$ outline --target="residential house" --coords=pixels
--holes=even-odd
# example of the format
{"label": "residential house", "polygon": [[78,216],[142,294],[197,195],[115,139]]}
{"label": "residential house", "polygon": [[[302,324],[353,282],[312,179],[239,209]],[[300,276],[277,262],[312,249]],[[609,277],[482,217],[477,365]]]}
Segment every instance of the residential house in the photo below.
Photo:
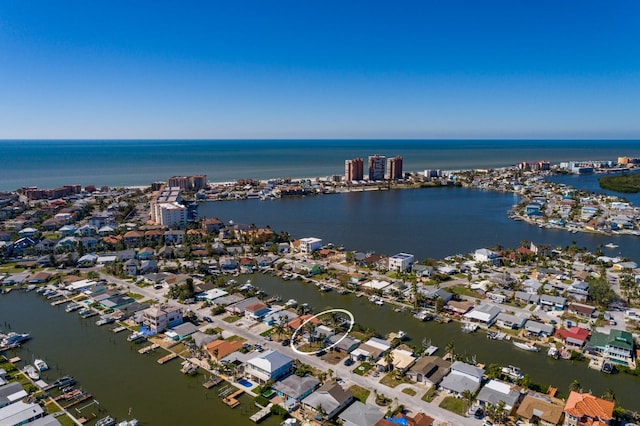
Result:
{"label": "residential house", "polygon": [[415,259],[414,255],[406,253],[399,253],[392,256],[388,258],[388,267],[390,271],[405,273],[411,271]]}
{"label": "residential house", "polygon": [[391,344],[388,342],[379,338],[371,337],[367,342],[363,343],[356,349],[350,353],[351,357],[355,360],[363,360],[372,362],[376,362],[380,358],[383,353],[391,348]]}
{"label": "residential house", "polygon": [[490,264],[495,266],[499,265],[500,261],[499,255],[495,252],[485,248],[475,250],[474,254],[474,258],[475,262],[486,262]]}
{"label": "residential house", "polygon": [[515,300],[526,304],[538,304],[540,299],[540,295],[533,293],[520,291],[516,291],[514,295]]}
{"label": "residential house", "polygon": [[308,375],[301,377],[294,374],[286,377],[274,383],[272,387],[279,396],[283,398],[285,406],[289,411],[295,409],[302,400],[308,396],[320,386],[320,380],[311,375]]}
{"label": "residential house", "polygon": [[440,388],[453,394],[459,396],[466,390],[468,390],[474,393],[480,388],[485,370],[460,361],[456,361],[451,365],[450,372],[440,383]]}
{"label": "residential house", "polygon": [[255,304],[262,303],[257,297],[250,297],[229,305],[226,307],[226,311],[233,314],[238,315],[244,315],[246,308],[250,306]]}
{"label": "residential house", "polygon": [[589,284],[584,281],[580,281],[576,280],[567,288],[567,292],[569,296],[574,300],[578,302],[586,302],[588,297]]}
{"label": "residential house", "polygon": [[149,260],[153,259],[154,255],[154,250],[150,247],[144,247],[136,254],[136,258],[139,260]]}
{"label": "residential house", "polygon": [[40,271],[31,275],[26,278],[26,282],[30,284],[40,284],[48,282],[51,278],[52,274],[48,272],[44,271]]}
{"label": "residential house", "polygon": [[197,326],[190,322],[186,322],[181,324],[174,326],[168,331],[164,332],[166,336],[174,339],[175,340],[182,340],[198,332]]}
{"label": "residential house", "polygon": [[[0,377],[0,408],[1,408],[20,400],[28,396],[28,393],[24,389],[21,383],[17,382],[12,382],[7,384],[3,377]],[[1,370],[6,373],[5,369]]]}
{"label": "residential house", "polygon": [[498,315],[502,312],[501,308],[496,306],[484,303],[475,307],[475,308],[463,315],[468,320],[486,325],[487,326],[491,326],[495,321]]}
{"label": "residential house", "polygon": [[529,335],[534,336],[539,338],[548,337],[552,336],[554,332],[555,328],[553,325],[544,323],[537,321],[532,320],[528,320],[525,325],[525,329]]}
{"label": "residential house", "polygon": [[299,251],[304,254],[310,254],[317,250],[321,248],[322,243],[322,239],[311,237],[301,238],[299,241]]}
{"label": "residential house", "polygon": [[218,362],[232,353],[242,348],[243,344],[241,341],[233,340],[235,341],[220,340],[216,340],[205,345],[205,349],[211,358],[213,362]]}
{"label": "residential house", "polygon": [[350,336],[346,336],[340,334],[330,336],[328,340],[330,345],[334,345],[333,350],[339,353],[350,353],[356,349],[357,349],[361,342],[359,339],[354,338]]}
{"label": "residential house", "polygon": [[542,426],[558,426],[562,424],[564,409],[564,402],[558,399],[549,397],[538,393],[529,392],[522,400],[517,410],[516,414],[518,418],[526,421],[530,424],[536,424]]}
{"label": "residential house", "polygon": [[180,307],[166,304],[149,307],[143,313],[143,324],[149,328],[153,333],[161,333],[167,329],[178,325],[183,322],[183,315]]}
{"label": "residential house", "polygon": [[370,426],[375,424],[384,417],[384,416],[379,407],[375,405],[365,404],[357,400],[348,407],[338,416],[342,421],[342,426]]}
{"label": "residential house", "polygon": [[261,384],[270,381],[275,381],[289,373],[293,364],[294,359],[280,352],[271,350],[261,353],[257,356],[248,360],[245,367],[245,374],[252,380]]}
{"label": "residential house", "polygon": [[39,424],[49,425],[47,426],[60,424],[57,419],[53,418],[45,413],[42,407],[38,403],[24,402],[19,400],[0,409],[0,424],[7,425],[38,424],[35,422],[43,422]]}
{"label": "residential house", "polygon": [[[416,358],[412,351],[398,348],[396,348],[391,350],[392,364],[393,369],[405,373],[409,368],[415,364]],[[389,367],[385,358],[380,358],[376,363],[380,371],[386,371]]]}
{"label": "residential house", "polygon": [[579,393],[572,390],[564,407],[564,411],[565,417],[564,426],[602,425],[614,425],[613,410],[615,405],[613,401],[607,401],[587,393]]}
{"label": "residential house", "polygon": [[260,302],[247,306],[244,311],[244,317],[251,320],[256,321],[260,321],[271,311],[269,307],[263,303]]}
{"label": "residential house", "polygon": [[566,298],[559,296],[553,296],[544,294],[540,295],[539,304],[544,307],[549,307],[553,309],[561,311],[565,309],[566,305]]}
{"label": "residential house", "polygon": [[290,330],[294,331],[300,328],[302,324],[308,320],[314,325],[320,325],[321,321],[312,314],[306,314],[294,318],[290,320],[287,324],[287,326]]}
{"label": "residential house", "polygon": [[435,420],[429,416],[421,412],[420,412],[411,417],[402,413],[398,413],[392,419],[383,418],[374,424],[374,426],[395,426],[399,425],[414,426],[430,426],[434,425]]}
{"label": "residential house", "polygon": [[175,245],[179,245],[183,243],[184,241],[185,231],[183,230],[169,230],[164,232],[164,243],[166,244]]}
{"label": "residential house", "polygon": [[208,218],[210,219],[205,219],[202,223],[202,229],[211,234],[212,233],[216,233],[220,231],[224,226],[224,224],[220,219],[216,218]]}
{"label": "residential house", "polygon": [[594,332],[589,339],[585,348],[585,352],[601,356],[608,360],[618,364],[625,365],[635,369],[634,355],[635,343],[632,334],[624,330],[612,329],[609,334],[598,332]]}
{"label": "residential house", "polygon": [[521,329],[527,320],[527,319],[524,315],[520,314],[510,314],[502,312],[496,317],[496,321],[495,323],[498,327],[510,329]]}
{"label": "residential house", "polygon": [[477,396],[477,400],[480,406],[497,405],[503,401],[505,410],[509,413],[513,410],[519,400],[520,394],[511,384],[498,380],[493,379],[488,381],[481,389]]}
{"label": "residential house", "polygon": [[427,356],[419,358],[411,368],[406,373],[407,377],[415,382],[427,385],[438,385],[442,380],[450,371],[451,363],[437,356]]}
{"label": "residential house", "polygon": [[80,257],[77,262],[77,266],[80,267],[90,267],[95,265],[98,260],[99,256],[95,254],[91,253],[89,253]]}
{"label": "residential house", "polygon": [[581,317],[590,318],[597,318],[599,314],[596,307],[588,305],[576,303],[571,303],[568,307],[569,312]]}
{"label": "residential house", "polygon": [[144,239],[144,232],[136,231],[129,231],[123,235],[123,241],[126,247],[139,247],[142,243]]}
{"label": "residential house", "polygon": [[345,390],[338,384],[334,382],[328,382],[312,393],[301,401],[303,406],[312,411],[318,412],[318,408],[322,408],[318,414],[323,418],[330,420],[336,416],[341,411],[349,405],[354,399],[353,395],[349,390]]}
{"label": "residential house", "polygon": [[560,329],[556,330],[554,336],[562,341],[565,346],[571,347],[582,348],[585,344],[590,334],[590,330],[580,327],[572,327],[568,329]]}
{"label": "residential house", "polygon": [[138,272],[138,263],[135,259],[131,259],[127,261],[126,261],[123,266],[123,271],[126,275],[131,276],[136,276]]}

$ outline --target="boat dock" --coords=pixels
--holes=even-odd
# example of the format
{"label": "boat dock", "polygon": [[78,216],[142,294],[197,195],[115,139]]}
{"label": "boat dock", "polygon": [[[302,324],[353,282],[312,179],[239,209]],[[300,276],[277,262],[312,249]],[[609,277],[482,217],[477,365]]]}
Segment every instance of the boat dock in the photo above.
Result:
{"label": "boat dock", "polygon": [[123,331],[128,329],[126,328],[128,327],[122,326],[118,326],[120,327],[117,327],[112,330],[114,333],[118,333]]}
{"label": "boat dock", "polygon": [[439,348],[437,346],[431,345],[425,350],[425,352],[428,356],[432,356],[435,352],[437,352]]}
{"label": "boat dock", "polygon": [[153,351],[158,348],[159,348],[159,345],[154,343],[154,344],[144,347],[138,350],[139,353],[142,354],[146,354]]}
{"label": "boat dock", "polygon": [[55,306],[69,302],[69,299],[61,299],[56,301],[55,301],[51,303],[51,306]]}
{"label": "boat dock", "polygon": [[62,408],[67,409],[76,405],[91,398],[92,398],[92,394],[86,393],[81,396],[75,399],[71,402],[62,406]]}
{"label": "boat dock", "polygon": [[258,423],[268,416],[271,412],[270,409],[273,404],[274,403],[270,403],[265,407],[261,409],[261,410],[254,414],[250,417],[250,420],[256,423]]}
{"label": "boat dock", "polygon": [[223,397],[223,402],[232,408],[234,408],[240,404],[240,401],[237,400],[237,397],[243,394],[245,390],[239,389],[236,390],[236,391],[227,396]]}
{"label": "boat dock", "polygon": [[204,388],[209,389],[217,385],[223,381],[223,380],[221,377],[215,376],[206,382],[202,384]]}
{"label": "boat dock", "polygon": [[156,361],[160,364],[163,364],[179,356],[177,354],[172,352],[172,353],[169,354],[161,358]]}

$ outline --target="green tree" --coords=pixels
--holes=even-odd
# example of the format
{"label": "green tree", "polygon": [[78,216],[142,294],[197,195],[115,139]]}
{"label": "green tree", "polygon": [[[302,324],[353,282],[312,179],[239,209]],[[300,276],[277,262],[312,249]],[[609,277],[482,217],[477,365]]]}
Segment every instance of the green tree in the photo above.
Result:
{"label": "green tree", "polygon": [[576,379],[577,380],[573,380],[569,386],[569,390],[572,391],[577,392],[581,392],[582,390],[582,386],[580,382]]}

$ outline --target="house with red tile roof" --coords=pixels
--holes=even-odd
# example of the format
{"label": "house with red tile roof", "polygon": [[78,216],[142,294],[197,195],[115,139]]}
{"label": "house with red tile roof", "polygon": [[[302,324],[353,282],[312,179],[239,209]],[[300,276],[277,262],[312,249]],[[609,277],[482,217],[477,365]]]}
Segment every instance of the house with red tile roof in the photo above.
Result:
{"label": "house with red tile roof", "polygon": [[572,327],[568,329],[559,329],[555,331],[554,337],[561,339],[564,344],[568,346],[583,347],[588,338],[590,334],[589,330],[579,327]]}
{"label": "house with red tile roof", "polygon": [[604,400],[587,393],[579,393],[572,390],[564,408],[565,417],[564,426],[611,426],[614,422],[613,416],[614,402]]}

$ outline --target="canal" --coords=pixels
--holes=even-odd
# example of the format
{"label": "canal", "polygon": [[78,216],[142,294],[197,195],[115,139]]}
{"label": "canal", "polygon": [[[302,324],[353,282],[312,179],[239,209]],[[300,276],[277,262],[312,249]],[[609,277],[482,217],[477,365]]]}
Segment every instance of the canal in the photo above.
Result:
{"label": "canal", "polygon": [[[99,418],[110,415],[120,421],[135,417],[144,425],[209,425],[213,424],[236,425],[252,425],[249,416],[257,411],[251,398],[245,395],[240,399],[241,405],[232,409],[223,404],[218,394],[221,386],[208,390],[201,385],[209,378],[203,372],[190,378],[179,372],[180,363],[177,359],[160,366],[156,361],[167,352],[161,351],[145,355],[138,354],[138,349],[143,346],[126,341],[127,332],[113,334],[107,326],[99,327],[95,325],[96,317],[81,320],[76,313],[65,313],[63,306],[53,307],[41,297],[32,292],[26,293],[15,290],[0,297],[0,329],[31,333],[32,339],[19,349],[8,352],[13,356],[20,356],[23,360],[19,367],[36,358],[44,358],[51,369],[43,373],[43,379],[48,383],[65,374],[73,376],[86,391],[90,392],[99,403],[85,409],[83,413],[97,412]],[[272,416],[260,424],[274,426],[280,424],[279,418]]]}
{"label": "canal", "polygon": [[334,291],[321,293],[314,284],[303,282],[299,280],[285,281],[271,275],[253,274],[251,278],[252,284],[272,296],[279,295],[285,301],[291,298],[295,299],[300,303],[308,303],[315,313],[328,308],[342,308],[352,312],[358,325],[375,330],[384,336],[388,333],[402,330],[406,332],[412,346],[420,347],[424,338],[439,347],[440,351],[435,354],[442,356],[444,346],[453,341],[457,353],[485,364],[497,363],[503,366],[512,365],[520,367],[523,372],[529,375],[532,381],[546,386],[550,385],[556,387],[562,394],[567,394],[571,381],[578,380],[586,391],[590,391],[599,396],[609,389],[614,390],[618,403],[628,409],[640,410],[640,401],[637,397],[637,391],[640,386],[640,378],[625,374],[608,375],[588,368],[587,363],[553,359],[547,356],[545,351],[535,352],[528,352],[515,348],[510,341],[489,340],[483,332],[468,334],[462,332],[460,324],[456,322],[445,324],[418,321],[408,312],[395,312],[392,305],[377,306],[364,297],[359,298],[352,295],[341,295]]}

